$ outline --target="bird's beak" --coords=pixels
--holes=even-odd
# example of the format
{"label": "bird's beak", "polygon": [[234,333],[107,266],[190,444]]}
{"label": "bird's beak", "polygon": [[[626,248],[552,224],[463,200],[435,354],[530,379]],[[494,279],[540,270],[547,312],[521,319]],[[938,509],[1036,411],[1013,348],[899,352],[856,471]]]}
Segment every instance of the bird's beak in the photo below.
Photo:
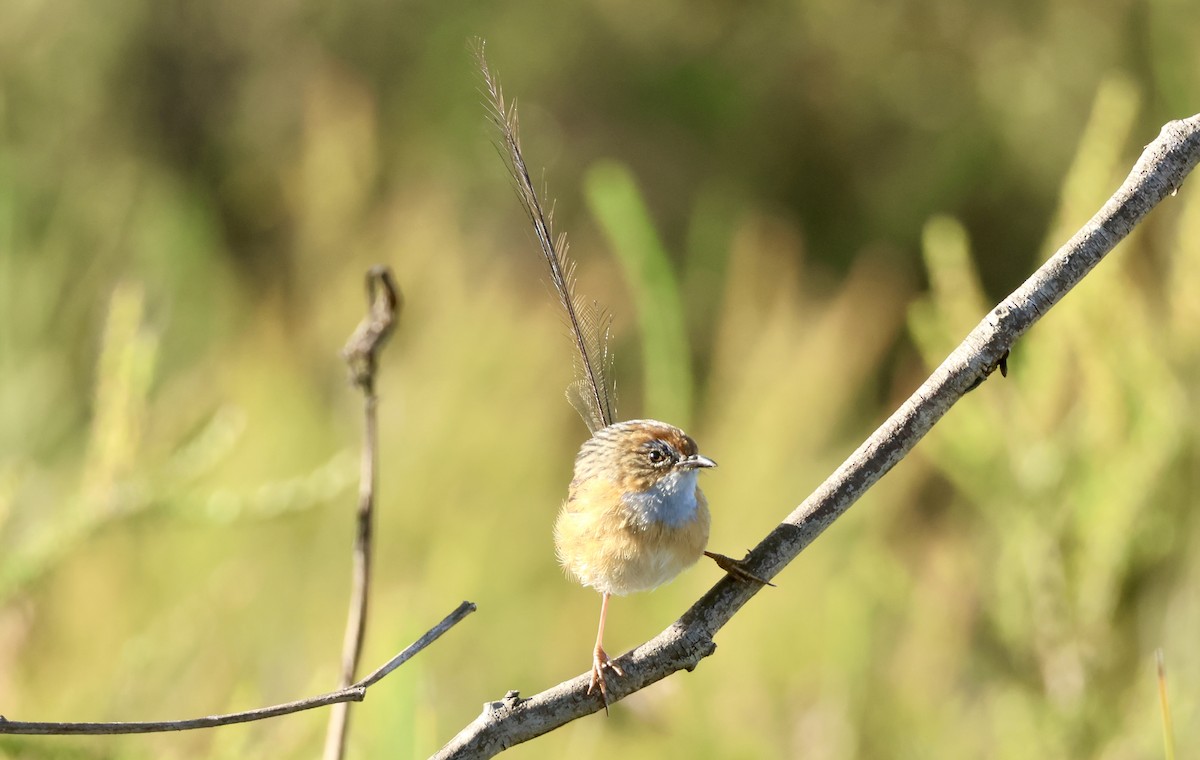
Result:
{"label": "bird's beak", "polygon": [[677,467],[684,469],[689,469],[712,468],[718,466],[715,461],[702,455],[697,454],[684,458],[678,462]]}

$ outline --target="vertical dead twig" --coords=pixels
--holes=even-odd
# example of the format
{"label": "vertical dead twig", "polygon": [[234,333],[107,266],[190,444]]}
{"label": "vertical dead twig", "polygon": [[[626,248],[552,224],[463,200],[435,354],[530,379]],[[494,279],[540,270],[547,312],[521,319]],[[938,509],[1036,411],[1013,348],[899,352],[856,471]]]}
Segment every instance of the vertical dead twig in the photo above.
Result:
{"label": "vertical dead twig", "polygon": [[[368,313],[351,336],[342,352],[350,368],[351,381],[362,391],[364,399],[364,431],[353,559],[352,591],[342,656],[341,687],[353,685],[363,645],[368,608],[374,497],[378,456],[375,380],[379,354],[394,328],[402,302],[399,291],[390,269],[376,265],[367,274]],[[327,760],[340,760],[344,754],[349,722],[349,703],[338,703],[331,711],[323,757]]]}

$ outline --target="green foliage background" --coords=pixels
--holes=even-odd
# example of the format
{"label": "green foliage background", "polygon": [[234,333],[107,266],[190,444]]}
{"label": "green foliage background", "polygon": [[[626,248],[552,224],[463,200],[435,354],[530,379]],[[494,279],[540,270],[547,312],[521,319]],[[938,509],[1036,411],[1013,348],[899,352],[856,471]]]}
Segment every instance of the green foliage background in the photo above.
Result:
{"label": "green foliage background", "polygon": [[[562,398],[572,361],[528,231],[490,145],[466,39],[482,34],[510,96],[519,97],[529,163],[543,167],[579,264],[581,289],[614,311],[621,414],[683,421],[721,467],[704,478],[714,512],[713,548],[738,555],[787,514],[986,312],[1098,208],[1163,122],[1200,111],[1200,6],[1179,0],[986,4],[837,2],[375,3],[0,0],[0,713],[17,720],[169,719],[241,709],[328,690],[335,681],[346,602],[360,412],[336,352],[363,312],[362,274],[377,261],[393,266],[408,302],[381,376],[382,469],[375,592],[365,665],[382,663],[466,597],[480,612],[372,691],[353,716],[353,757],[425,757],[509,688],[531,694],[587,668],[598,598],[560,578],[549,530],[585,429]],[[1164,648],[1180,754],[1200,745],[1200,522],[1196,516],[1200,372],[1200,191],[1187,185],[1015,349],[1009,379],[994,378],[959,404],[923,444],[720,633],[717,656],[614,707],[510,753],[513,757],[1164,758],[1152,652]],[[0,738],[3,758],[310,758],[319,751],[326,715],[317,712],[210,732],[99,739]],[[610,651],[621,651],[660,631],[719,577],[703,564],[657,592],[616,601],[609,620]]]}

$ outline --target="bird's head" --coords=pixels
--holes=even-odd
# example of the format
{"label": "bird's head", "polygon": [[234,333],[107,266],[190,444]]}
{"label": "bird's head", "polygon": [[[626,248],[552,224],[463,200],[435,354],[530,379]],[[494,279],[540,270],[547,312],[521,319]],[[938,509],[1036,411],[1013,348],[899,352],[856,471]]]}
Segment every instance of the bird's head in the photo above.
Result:
{"label": "bird's head", "polygon": [[582,446],[576,460],[575,479],[586,479],[598,476],[609,481],[624,493],[644,493],[669,482],[694,482],[694,474],[697,470],[715,467],[715,461],[700,454],[694,440],[677,427],[654,420],[634,420],[612,424],[599,430]]}

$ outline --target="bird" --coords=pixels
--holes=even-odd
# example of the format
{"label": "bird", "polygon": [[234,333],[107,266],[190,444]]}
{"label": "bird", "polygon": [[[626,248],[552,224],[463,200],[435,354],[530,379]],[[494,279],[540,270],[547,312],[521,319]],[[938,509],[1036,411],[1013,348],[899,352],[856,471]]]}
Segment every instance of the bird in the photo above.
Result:
{"label": "bird", "polygon": [[705,497],[697,483],[699,471],[717,466],[713,460],[699,453],[695,441],[678,427],[654,420],[641,419],[614,423],[599,429],[583,444],[575,460],[574,475],[553,530],[557,558],[568,576],[582,585],[597,590],[602,596],[600,621],[593,653],[593,666],[589,692],[598,687],[607,707],[608,695],[605,669],[624,677],[624,671],[602,648],[609,598],[657,588],[697,561],[704,553],[710,531],[710,515]]}
{"label": "bird", "polygon": [[553,233],[553,209],[544,207],[530,178],[520,144],[516,106],[506,104],[500,83],[488,67],[482,40],[474,45],[489,117],[497,129],[497,146],[524,211],[533,227],[575,349],[575,379],[568,387],[566,395],[591,432],[575,457],[573,477],[553,528],[557,560],[569,578],[601,594],[601,606],[588,693],[598,692],[607,713],[610,693],[605,671],[624,677],[626,672],[602,647],[610,597],[655,589],[707,555],[738,580],[773,585],[747,570],[744,562],[706,550],[711,522],[707,501],[698,483],[699,472],[716,467],[716,462],[700,453],[695,440],[677,426],[651,419],[616,421],[616,390],[612,380],[612,354],[609,349],[611,316],[594,301],[586,301],[576,294],[573,263],[568,259],[566,237]]}

